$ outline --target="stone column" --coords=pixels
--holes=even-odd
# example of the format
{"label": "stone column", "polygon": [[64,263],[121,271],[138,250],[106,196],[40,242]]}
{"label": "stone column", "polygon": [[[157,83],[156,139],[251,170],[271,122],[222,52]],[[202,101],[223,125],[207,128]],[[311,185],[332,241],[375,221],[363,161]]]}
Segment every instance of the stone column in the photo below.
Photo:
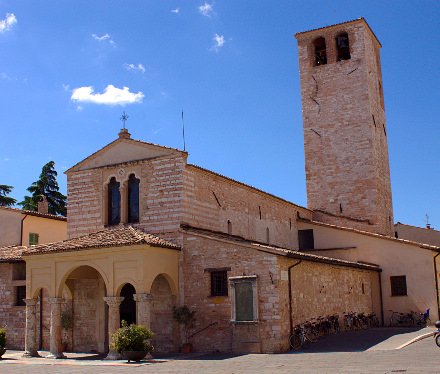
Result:
{"label": "stone column", "polygon": [[46,358],[56,359],[65,358],[62,351],[61,330],[61,304],[65,302],[63,298],[54,297],[50,297],[48,300],[51,308],[50,331],[50,354]]}
{"label": "stone column", "polygon": [[25,343],[25,351],[22,357],[38,357],[39,355],[37,351],[36,332],[36,299],[30,298],[32,299],[24,299],[26,306],[26,320]]}
{"label": "stone column", "polygon": [[151,309],[152,295],[146,293],[144,294],[134,294],[133,297],[136,302],[137,316],[137,324],[144,326],[150,329],[151,321]]}
{"label": "stone column", "polygon": [[108,325],[109,343],[110,347],[109,352],[106,359],[115,360],[119,359],[120,355],[115,351],[111,349],[112,337],[113,333],[120,327],[120,310],[119,308],[121,303],[124,299],[124,297],[118,297],[112,296],[114,297],[104,297],[104,301],[108,304],[109,308],[108,315]]}

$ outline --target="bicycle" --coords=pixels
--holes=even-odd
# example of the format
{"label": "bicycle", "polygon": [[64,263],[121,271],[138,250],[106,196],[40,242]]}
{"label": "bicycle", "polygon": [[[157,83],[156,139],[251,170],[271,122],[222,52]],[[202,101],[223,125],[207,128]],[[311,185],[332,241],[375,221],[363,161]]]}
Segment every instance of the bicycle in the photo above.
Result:
{"label": "bicycle", "polygon": [[404,313],[396,312],[392,310],[389,310],[391,313],[389,325],[390,327],[403,326],[412,326],[414,325],[414,321],[412,313]]}
{"label": "bicycle", "polygon": [[294,334],[290,336],[289,341],[290,345],[293,350],[298,350],[308,344],[316,341],[316,339],[312,338],[306,330],[307,329],[309,329],[304,326],[298,325],[296,325],[294,329]]}

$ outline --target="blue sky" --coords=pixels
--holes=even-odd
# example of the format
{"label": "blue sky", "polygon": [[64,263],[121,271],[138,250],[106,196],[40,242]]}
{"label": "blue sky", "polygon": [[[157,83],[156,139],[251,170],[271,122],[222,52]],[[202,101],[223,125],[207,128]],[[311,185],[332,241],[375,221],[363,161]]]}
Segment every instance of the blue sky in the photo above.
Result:
{"label": "blue sky", "polygon": [[127,126],[133,138],[182,149],[181,110],[185,113],[186,141],[190,162],[239,180],[305,206],[306,201],[300,90],[295,33],[364,16],[384,46],[381,52],[395,220],[419,226],[425,225],[425,213],[435,228],[440,229],[440,165],[438,156],[440,133],[438,124],[439,82],[439,27],[440,5],[438,1],[187,1],[48,1],[0,0],[0,108],[1,112],[0,183],[14,186],[12,197],[22,200],[28,186],[37,179],[43,165],[50,160],[55,160],[62,192],[66,192],[65,170],[79,161],[115,139],[121,126],[120,117],[124,109],[129,115]]}

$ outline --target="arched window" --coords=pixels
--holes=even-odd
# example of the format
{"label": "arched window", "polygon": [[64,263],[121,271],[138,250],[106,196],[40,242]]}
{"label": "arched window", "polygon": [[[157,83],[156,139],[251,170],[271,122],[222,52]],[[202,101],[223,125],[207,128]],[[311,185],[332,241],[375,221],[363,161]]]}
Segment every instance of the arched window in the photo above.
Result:
{"label": "arched window", "polygon": [[348,35],[345,31],[336,37],[337,57],[337,61],[346,60],[350,59],[351,58],[350,54],[349,41]]}
{"label": "arched window", "polygon": [[321,37],[318,38],[313,41],[314,51],[314,62],[315,66],[317,66],[327,64],[327,60],[326,45],[325,38]]}
{"label": "arched window", "polygon": [[130,174],[128,181],[128,223],[135,223],[139,222],[139,186],[140,180],[136,178],[134,174]]}
{"label": "arched window", "polygon": [[111,225],[120,224],[120,190],[119,192],[120,183],[116,181],[115,177],[112,177],[108,185],[108,224]]}

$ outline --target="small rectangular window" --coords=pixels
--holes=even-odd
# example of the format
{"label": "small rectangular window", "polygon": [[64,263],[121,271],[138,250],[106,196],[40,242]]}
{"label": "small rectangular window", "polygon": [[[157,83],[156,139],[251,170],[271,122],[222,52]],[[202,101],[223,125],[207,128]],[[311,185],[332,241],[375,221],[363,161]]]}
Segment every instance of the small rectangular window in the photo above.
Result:
{"label": "small rectangular window", "polygon": [[39,241],[39,234],[35,233],[29,233],[29,245],[37,245]]}
{"label": "small rectangular window", "polygon": [[258,316],[256,282],[256,276],[243,276],[239,277],[233,277],[229,278],[231,283],[232,301],[232,320],[236,322],[255,322],[258,320]]}
{"label": "small rectangular window", "polygon": [[402,276],[392,276],[390,277],[391,289],[391,295],[394,296],[405,296],[407,295],[407,291],[406,276],[404,275]]}
{"label": "small rectangular window", "polygon": [[24,306],[26,305],[23,299],[27,298],[26,297],[26,286],[18,286],[14,288],[16,289],[16,291],[15,296],[16,294],[15,301],[15,306]]}
{"label": "small rectangular window", "polygon": [[298,230],[298,238],[299,250],[305,250],[314,249],[314,236],[313,229],[307,229],[303,230]]}
{"label": "small rectangular window", "polygon": [[209,274],[211,274],[211,296],[228,296],[227,274],[227,271],[213,271]]}

